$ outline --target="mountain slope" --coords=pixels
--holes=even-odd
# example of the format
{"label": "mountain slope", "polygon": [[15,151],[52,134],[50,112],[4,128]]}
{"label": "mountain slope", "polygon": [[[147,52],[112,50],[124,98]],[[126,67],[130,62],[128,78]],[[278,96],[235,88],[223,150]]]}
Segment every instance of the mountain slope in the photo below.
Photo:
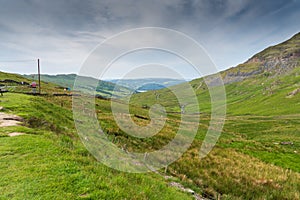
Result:
{"label": "mountain slope", "polygon": [[267,76],[278,76],[283,75],[292,71],[295,67],[299,66],[300,58],[300,32],[288,40],[284,42],[277,45],[273,46],[267,48],[261,52],[255,55],[246,62],[235,67],[227,70],[222,73],[225,84],[242,80],[257,75],[265,74],[263,75]]}
{"label": "mountain slope", "polygon": [[[249,113],[264,115],[287,113],[298,113],[294,106],[299,106],[299,95],[297,91],[300,87],[300,53],[300,34],[297,34],[289,40],[273,47],[270,47],[254,56],[246,62],[235,67],[224,71],[220,73],[224,80],[226,88],[227,97],[228,113],[244,114]],[[180,111],[180,107],[174,99],[171,91],[166,88],[155,93],[151,92],[136,95],[132,98],[132,102],[140,105],[147,104],[152,105],[156,100],[155,96],[160,94],[160,102],[165,105],[167,110],[172,111]],[[210,112],[210,104],[207,103],[210,98],[208,88],[206,84],[213,86],[219,85],[214,83],[214,76],[208,76],[205,83],[203,78],[193,80],[189,83],[194,89],[200,103],[200,109],[203,112]],[[184,85],[170,87],[174,90],[181,91],[185,90]],[[185,108],[191,112],[194,112],[195,105],[190,104]]]}
{"label": "mountain slope", "polygon": [[[299,199],[299,189],[300,181],[287,178],[289,173],[293,173],[295,177],[300,177],[300,155],[299,151],[300,145],[299,125],[300,121],[299,115],[300,105],[300,69],[299,58],[300,46],[299,33],[289,40],[280,44],[268,48],[252,57],[246,62],[220,73],[224,79],[227,99],[227,113],[226,122],[221,136],[213,151],[202,161],[197,160],[197,154],[207,130],[211,111],[210,106],[210,94],[207,86],[203,78],[197,79],[190,82],[197,96],[201,113],[198,134],[192,147],[181,160],[170,166],[170,173],[191,181],[199,187],[214,194],[219,193],[225,199]],[[148,92],[134,95],[131,99],[132,106],[143,108],[150,107],[155,104],[161,104],[170,114],[168,119],[180,117],[180,109],[177,99],[169,89],[163,89],[155,92]],[[184,114],[196,114],[196,105],[187,104]],[[217,90],[219,85],[214,83],[213,76],[208,76],[208,84]],[[184,92],[185,85],[176,85],[170,89]],[[191,97],[185,96],[187,102]],[[260,163],[252,164],[257,161],[265,163]]]}
{"label": "mountain slope", "polygon": [[163,88],[168,87],[179,84],[185,82],[184,80],[175,79],[165,78],[147,78],[143,79],[120,79],[108,80],[108,81],[116,84],[125,86],[126,87],[131,88],[135,90],[143,90],[147,91],[152,90],[158,90]]}

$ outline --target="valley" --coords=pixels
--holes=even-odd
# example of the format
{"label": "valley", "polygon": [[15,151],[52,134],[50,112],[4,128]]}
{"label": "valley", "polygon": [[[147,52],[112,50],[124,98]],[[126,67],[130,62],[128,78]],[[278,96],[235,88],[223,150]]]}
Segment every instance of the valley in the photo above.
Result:
{"label": "valley", "polygon": [[[10,91],[0,98],[1,112],[19,116],[24,120],[19,125],[0,127],[0,199],[196,199],[195,195],[170,186],[171,182],[179,183],[193,191],[204,199],[300,199],[300,91],[300,33],[287,41],[269,48],[255,55],[246,62],[235,67],[221,72],[225,85],[227,101],[227,116],[221,136],[212,151],[204,158],[200,159],[199,151],[209,126],[211,115],[210,92],[207,86],[211,84],[215,88],[219,87],[210,77],[196,79],[189,82],[198,98],[200,113],[195,113],[197,104],[186,104],[184,115],[189,115],[192,123],[198,124],[197,117],[200,117],[197,133],[193,142],[186,152],[175,162],[156,172],[141,174],[130,174],[112,169],[99,162],[86,150],[77,133],[74,123],[72,109],[72,96],[54,96],[50,94],[64,91],[57,86],[71,87],[72,82],[67,79],[60,78],[66,82],[60,82],[43,79],[43,96],[23,94],[32,90],[26,86],[5,84],[5,88]],[[108,140],[127,152],[145,152],[160,149],[169,143],[175,136],[181,121],[181,106],[172,91],[185,91],[185,84],[176,84],[163,89],[134,94],[129,98],[130,116],[138,125],[145,126],[150,123],[149,109],[156,104],[162,105],[166,111],[166,123],[158,134],[150,138],[139,138],[128,135],[120,129],[114,118],[111,107],[111,100],[123,105],[126,97],[120,95],[118,99],[103,98],[95,98],[95,105],[84,105],[95,107],[98,121]],[[21,82],[32,81],[20,75],[0,72],[0,80],[9,79]],[[103,91],[110,92],[114,86],[113,83],[105,84]],[[24,133],[25,135],[9,137],[12,132]],[[128,88],[124,87],[120,93],[125,94]],[[190,131],[186,125],[186,132]]]}

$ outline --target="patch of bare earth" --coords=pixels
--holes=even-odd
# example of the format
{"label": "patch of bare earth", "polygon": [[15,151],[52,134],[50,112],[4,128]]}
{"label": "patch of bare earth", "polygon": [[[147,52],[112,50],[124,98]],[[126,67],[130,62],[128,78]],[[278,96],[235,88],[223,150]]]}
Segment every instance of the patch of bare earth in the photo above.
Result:
{"label": "patch of bare earth", "polygon": [[[18,116],[4,113],[0,112],[0,127],[18,126],[20,126],[20,123],[23,122],[23,118],[22,118]],[[23,135],[25,135],[25,133],[17,132],[11,132],[13,133],[9,133],[8,136],[13,137]]]}
{"label": "patch of bare earth", "polygon": [[4,113],[0,112],[0,127],[18,126],[20,125],[20,122],[24,121],[22,120],[24,119],[18,116]]}

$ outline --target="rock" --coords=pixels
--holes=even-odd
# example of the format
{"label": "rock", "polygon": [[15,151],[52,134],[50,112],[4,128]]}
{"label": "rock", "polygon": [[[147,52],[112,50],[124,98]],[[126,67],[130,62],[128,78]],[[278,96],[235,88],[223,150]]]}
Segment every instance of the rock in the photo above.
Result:
{"label": "rock", "polygon": [[171,182],[170,181],[169,186],[177,188],[182,191],[185,192],[186,192],[194,196],[195,200],[205,200],[204,198],[199,195],[194,191],[188,188],[186,188],[181,184],[177,182]]}
{"label": "rock", "polygon": [[185,189],[185,191],[193,195],[196,193],[192,190],[190,189],[189,189]]}
{"label": "rock", "polygon": [[293,142],[280,142],[281,145],[293,145]]}

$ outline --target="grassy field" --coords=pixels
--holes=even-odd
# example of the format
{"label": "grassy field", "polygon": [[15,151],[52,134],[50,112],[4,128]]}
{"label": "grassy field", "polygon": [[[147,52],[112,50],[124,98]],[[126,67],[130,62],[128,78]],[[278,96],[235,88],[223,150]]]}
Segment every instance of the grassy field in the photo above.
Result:
{"label": "grassy field", "polygon": [[[198,87],[202,80],[194,80],[191,84],[195,89],[200,103],[201,119],[196,137],[190,148],[179,160],[159,172],[163,175],[173,176],[176,181],[204,196],[213,199],[221,198],[226,199],[299,199],[300,178],[299,153],[300,140],[299,133],[299,95],[289,96],[290,92],[298,88],[299,76],[299,70],[295,70],[283,78],[261,76],[257,79],[249,79],[240,83],[234,83],[226,86],[228,108],[226,122],[221,137],[213,151],[206,157],[200,161],[199,150],[209,125],[210,115],[209,93],[206,86]],[[150,173],[142,175],[122,173],[109,168],[96,161],[83,146],[75,130],[71,110],[72,102],[70,97],[56,97],[50,96],[40,97],[11,93],[7,93],[0,100],[5,112],[19,115],[25,119],[24,126],[0,128],[1,180],[0,199],[63,199],[67,198],[76,199],[192,199],[191,195],[179,191],[168,186],[168,182],[161,175]],[[160,103],[169,111],[166,125],[158,134],[151,138],[140,139],[128,135],[118,127],[112,115],[110,101],[97,99],[96,108],[100,125],[110,140],[120,147],[130,152],[141,152],[157,150],[167,144],[173,139],[180,124],[180,108],[177,100],[170,90],[166,89],[160,91],[144,93],[135,95],[130,99],[130,110],[132,119],[138,124],[145,125],[150,123],[149,119],[148,107],[156,103]],[[13,137],[6,137],[10,132],[22,132],[28,135]],[[187,113],[193,113],[195,105],[187,105]],[[281,145],[280,142],[292,142],[294,145]],[[144,120],[134,115],[145,116]],[[181,90],[181,85],[174,87]],[[159,100],[155,97],[160,92]]]}
{"label": "grassy field", "polygon": [[[66,103],[63,108],[55,104],[63,99],[35,97],[21,94],[15,94],[9,93],[0,99],[5,112],[17,114],[25,119],[24,126],[0,128],[0,199],[192,199],[192,196],[170,187],[162,176],[154,173],[144,174],[132,174],[122,173],[107,167],[97,162],[82,145],[75,132],[71,111],[67,108],[71,105]],[[26,133],[26,135],[11,137],[6,136],[12,132],[21,132]],[[65,98],[64,102],[68,102]]]}

